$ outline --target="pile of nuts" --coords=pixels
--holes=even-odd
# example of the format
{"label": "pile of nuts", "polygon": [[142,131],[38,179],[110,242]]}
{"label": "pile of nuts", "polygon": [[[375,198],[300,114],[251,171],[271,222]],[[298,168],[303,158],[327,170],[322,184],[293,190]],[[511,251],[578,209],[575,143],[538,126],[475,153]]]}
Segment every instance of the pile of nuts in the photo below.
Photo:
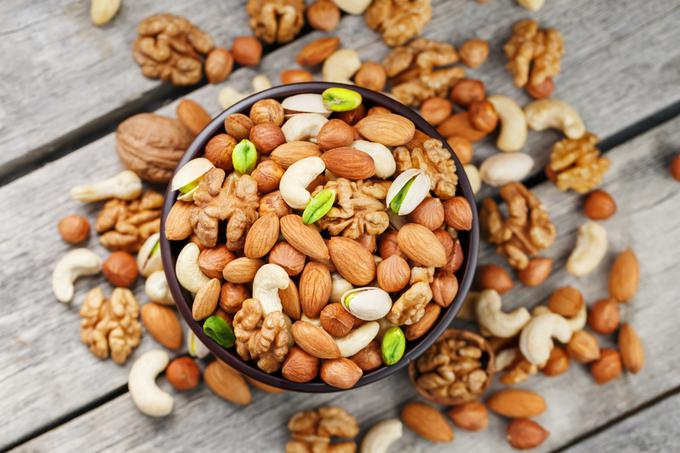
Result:
{"label": "pile of nuts", "polygon": [[384,108],[364,105],[360,93],[344,88],[329,88],[321,94],[305,93],[282,99],[263,99],[253,104],[247,116],[239,112],[226,117],[224,132],[214,136],[205,146],[204,155],[187,162],[174,176],[171,187],[180,193],[166,220],[166,235],[170,241],[186,241],[176,261],[176,275],[181,285],[193,295],[192,316],[219,345],[229,348],[267,373],[279,372],[293,382],[308,382],[320,377],[326,384],[344,389],[354,386],[365,372],[399,362],[409,342],[426,334],[455,297],[458,288],[456,273],[464,261],[458,234],[472,228],[472,212],[467,200],[458,194],[454,161],[442,143],[416,130],[413,122]]}

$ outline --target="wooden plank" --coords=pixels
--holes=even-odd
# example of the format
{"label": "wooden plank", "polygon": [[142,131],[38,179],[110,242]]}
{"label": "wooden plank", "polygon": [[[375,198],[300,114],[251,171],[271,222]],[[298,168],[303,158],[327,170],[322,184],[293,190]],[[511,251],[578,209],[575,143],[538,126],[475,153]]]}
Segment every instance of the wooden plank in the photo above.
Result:
{"label": "wooden plank", "polygon": [[603,453],[615,452],[622,453],[677,451],[678,447],[678,427],[680,423],[680,396],[675,394],[605,430],[566,450],[566,452],[595,451]]}
{"label": "wooden plank", "polygon": [[[610,250],[603,264],[591,275],[576,280],[560,268],[574,244],[576,227],[585,220],[578,214],[580,198],[572,193],[559,193],[550,182],[540,185],[535,191],[546,205],[559,229],[558,240],[546,255],[555,259],[559,268],[543,286],[531,289],[515,289],[503,298],[508,307],[521,305],[530,306],[543,302],[555,287],[570,284],[581,289],[589,303],[606,294],[607,269],[615,253],[626,247],[634,248],[642,264],[641,283],[638,295],[622,309],[622,319],[634,325],[645,342],[647,363],[640,375],[627,375],[604,387],[596,386],[586,368],[574,363],[567,374],[553,378],[536,377],[521,386],[537,391],[546,398],[549,410],[536,419],[553,433],[539,451],[552,450],[661,394],[680,385],[680,376],[674,372],[680,353],[674,334],[677,328],[674,314],[678,292],[673,290],[680,267],[673,248],[659,238],[668,237],[680,227],[680,217],[670,215],[680,204],[677,182],[667,174],[667,162],[680,143],[680,117],[610,152],[613,164],[604,186],[617,200],[620,212],[604,223],[609,233]],[[25,444],[19,451],[50,451],[58,447],[68,452],[86,447],[90,450],[129,449],[144,451],[180,451],[191,440],[198,449],[215,449],[227,442],[233,447],[253,451],[279,450],[287,438],[285,424],[291,414],[301,409],[328,404],[340,405],[355,413],[364,430],[377,420],[397,415],[403,403],[417,397],[403,372],[384,381],[338,395],[258,394],[250,406],[238,408],[221,401],[204,388],[186,395],[175,395],[177,405],[174,414],[165,420],[151,420],[137,413],[126,394]],[[508,447],[504,439],[505,421],[492,415],[489,429],[483,433],[469,433],[456,430],[455,448],[494,452]],[[407,430],[398,447],[399,451],[450,451],[451,446],[428,444]],[[482,248],[481,262],[500,261],[492,249],[486,245]],[[98,436],[87,435],[95,430]]]}

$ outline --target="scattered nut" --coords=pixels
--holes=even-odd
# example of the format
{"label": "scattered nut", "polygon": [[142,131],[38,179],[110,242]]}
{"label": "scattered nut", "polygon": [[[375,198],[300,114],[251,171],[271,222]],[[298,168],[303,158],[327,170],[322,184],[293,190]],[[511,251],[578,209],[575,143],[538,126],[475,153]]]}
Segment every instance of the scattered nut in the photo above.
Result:
{"label": "scattered nut", "polygon": [[331,0],[316,0],[306,8],[306,15],[308,23],[315,29],[323,31],[330,31],[336,28],[340,19],[340,10]]}
{"label": "scattered nut", "polygon": [[86,217],[75,215],[70,215],[61,219],[58,224],[58,231],[62,239],[66,242],[73,245],[80,243],[88,239],[90,228],[89,222]]}
{"label": "scattered nut", "polygon": [[118,251],[111,254],[103,263],[102,270],[105,276],[114,287],[121,287],[126,288],[132,286],[138,277],[138,272],[137,263],[134,257],[126,252]]}
{"label": "scattered nut", "polygon": [[166,368],[166,377],[169,383],[178,391],[185,391],[193,389],[198,386],[200,379],[200,370],[193,359],[186,357],[181,357],[171,361]]}
{"label": "scattered nut", "polygon": [[255,66],[259,64],[262,56],[262,45],[256,37],[252,36],[240,36],[235,38],[232,43],[231,53],[235,61],[242,66]]}
{"label": "scattered nut", "polygon": [[591,372],[595,380],[598,385],[603,385],[620,376],[622,371],[622,363],[620,354],[615,350],[607,348],[603,348],[600,352],[600,358],[591,364]]}
{"label": "scattered nut", "polygon": [[614,298],[607,298],[597,301],[592,307],[588,315],[588,323],[592,329],[599,333],[606,334],[610,334],[616,331],[619,326],[619,321],[620,317],[619,312],[619,304]]}
{"label": "scattered nut", "polygon": [[617,210],[616,202],[610,194],[603,190],[595,190],[589,194],[584,203],[583,208],[584,215],[592,220],[605,220],[613,216]]}
{"label": "scattered nut", "polygon": [[485,62],[488,56],[489,50],[488,42],[481,39],[471,39],[463,43],[459,49],[459,54],[461,59],[464,64],[472,68],[477,68]]}

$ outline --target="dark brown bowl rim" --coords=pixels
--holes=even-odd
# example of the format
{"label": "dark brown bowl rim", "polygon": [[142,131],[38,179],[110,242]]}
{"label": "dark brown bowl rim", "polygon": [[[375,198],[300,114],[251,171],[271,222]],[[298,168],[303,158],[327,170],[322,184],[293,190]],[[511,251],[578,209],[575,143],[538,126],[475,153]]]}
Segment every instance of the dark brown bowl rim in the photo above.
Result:
{"label": "dark brown bowl rim", "polygon": [[[409,349],[397,364],[390,366],[383,366],[362,376],[352,389],[369,384],[387,377],[407,366],[431,345],[448,327],[463,303],[472,283],[477,260],[479,241],[479,227],[475,199],[463,167],[442,136],[414,110],[383,94],[351,85],[322,82],[305,82],[274,87],[252,95],[242,100],[223,111],[216,117],[199,133],[178,163],[176,168],[180,168],[187,162],[203,151],[205,144],[215,135],[223,131],[225,117],[233,113],[245,112],[258,100],[269,98],[281,99],[292,95],[306,93],[320,93],[330,87],[345,87],[359,92],[365,100],[374,105],[386,107],[393,112],[409,118],[419,130],[432,137],[438,138],[451,153],[459,179],[459,186],[472,209],[472,229],[468,232],[461,233],[461,247],[466,241],[468,246],[464,248],[464,273],[459,285],[459,290],[453,302],[440,317],[439,322],[424,336],[417,340],[417,344]],[[175,265],[176,257],[173,253],[170,241],[165,237],[165,221],[168,213],[175,201],[175,195],[168,184],[165,194],[161,218],[161,248],[164,270],[170,291],[179,311],[193,332],[208,349],[218,358],[233,368],[251,378],[272,386],[288,390],[312,393],[324,393],[344,391],[321,382],[296,383],[279,376],[267,374],[251,364],[242,360],[235,352],[225,349],[207,336],[198,322],[193,320],[191,308],[175,275]]]}

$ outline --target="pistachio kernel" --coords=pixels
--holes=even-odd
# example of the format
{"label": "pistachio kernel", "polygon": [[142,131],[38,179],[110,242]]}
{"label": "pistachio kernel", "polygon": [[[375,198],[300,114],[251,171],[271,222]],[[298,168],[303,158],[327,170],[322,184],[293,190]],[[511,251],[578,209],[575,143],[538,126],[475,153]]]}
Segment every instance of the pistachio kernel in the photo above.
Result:
{"label": "pistachio kernel", "polygon": [[330,211],[335,201],[336,194],[334,190],[328,189],[324,189],[314,196],[307,204],[302,214],[303,223],[308,224],[312,224],[320,219]]}
{"label": "pistachio kernel", "polygon": [[160,240],[158,240],[154,245],[151,250],[149,254],[149,258],[150,257],[156,254],[160,249]]}
{"label": "pistachio kernel", "polygon": [[232,161],[234,169],[239,173],[244,174],[248,174],[253,171],[256,165],[258,156],[255,145],[249,139],[242,139],[234,148],[232,154]]}
{"label": "pistachio kernel", "polygon": [[203,329],[206,335],[223,347],[228,348],[232,347],[235,342],[235,336],[232,329],[224,319],[216,315],[212,315],[204,321]]}
{"label": "pistachio kernel", "polygon": [[395,214],[399,214],[400,209],[403,202],[410,188],[415,180],[415,178],[410,179],[404,187],[400,190],[390,203],[390,208]]}
{"label": "pistachio kernel", "polygon": [[200,179],[197,179],[179,188],[180,192],[185,194],[189,192],[198,186]]}
{"label": "pistachio kernel", "polygon": [[362,95],[356,91],[345,88],[336,87],[327,89],[322,93],[322,97],[325,107],[332,111],[341,112],[353,110],[361,105],[362,101]]}
{"label": "pistachio kernel", "polygon": [[383,361],[388,366],[396,364],[403,357],[405,349],[406,343],[405,335],[400,327],[390,327],[384,334],[381,345],[381,353]]}

